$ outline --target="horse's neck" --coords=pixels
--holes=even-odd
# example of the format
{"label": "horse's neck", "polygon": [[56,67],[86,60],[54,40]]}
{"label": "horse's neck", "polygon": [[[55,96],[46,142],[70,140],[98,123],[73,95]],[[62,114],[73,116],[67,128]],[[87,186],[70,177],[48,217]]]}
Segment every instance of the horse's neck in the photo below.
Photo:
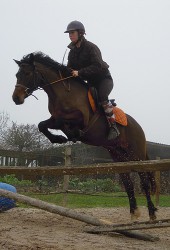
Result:
{"label": "horse's neck", "polygon": [[58,80],[60,76],[58,71],[55,71],[51,69],[40,63],[36,63],[37,69],[38,71],[43,77],[46,81],[45,85],[48,84],[52,83],[54,81]]}
{"label": "horse's neck", "polygon": [[47,79],[47,83],[44,85],[44,89],[48,96],[50,107],[51,105],[52,109],[58,110],[62,107],[63,112],[70,110],[78,110],[83,114],[85,121],[86,119],[86,123],[88,122],[89,118],[92,114],[91,109],[89,109],[89,103],[87,97],[87,93],[88,91],[86,87],[75,78],[67,79],[68,80],[58,81],[66,76],[58,71],[56,71],[52,70],[40,64],[39,69],[44,78]]}
{"label": "horse's neck", "polygon": [[72,113],[72,112],[76,111],[80,112],[82,116],[84,121],[84,125],[87,126],[91,117],[93,114],[89,105],[88,99],[87,96],[88,96],[87,92],[88,92],[87,88],[83,86],[84,85],[75,79],[73,78],[71,79],[70,79],[55,83],[48,87],[46,90],[49,100],[49,104],[50,112],[51,114],[55,114],[61,111],[63,115],[64,114]]}

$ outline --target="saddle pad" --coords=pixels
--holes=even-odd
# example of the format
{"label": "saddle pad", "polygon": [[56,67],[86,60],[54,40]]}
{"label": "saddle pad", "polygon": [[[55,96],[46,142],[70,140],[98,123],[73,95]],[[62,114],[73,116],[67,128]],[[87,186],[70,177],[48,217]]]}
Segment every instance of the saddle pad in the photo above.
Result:
{"label": "saddle pad", "polygon": [[115,107],[113,109],[113,114],[114,112],[116,122],[124,126],[127,126],[127,117],[123,110],[119,109],[121,108]]}
{"label": "saddle pad", "polygon": [[[124,126],[127,126],[127,119],[126,115],[123,110],[122,110],[119,108],[115,106],[114,105],[113,112],[114,113],[116,122]],[[90,90],[88,92],[88,97],[90,105],[94,113],[97,111],[96,105],[93,97]]]}
{"label": "saddle pad", "polygon": [[88,97],[90,105],[94,113],[97,111],[96,105],[93,97],[90,89],[88,91]]}

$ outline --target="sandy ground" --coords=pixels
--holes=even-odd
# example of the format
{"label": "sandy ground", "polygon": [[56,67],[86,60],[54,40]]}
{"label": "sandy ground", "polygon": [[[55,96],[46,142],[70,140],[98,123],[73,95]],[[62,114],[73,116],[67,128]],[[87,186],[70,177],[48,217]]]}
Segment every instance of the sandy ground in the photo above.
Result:
{"label": "sandy ground", "polygon": [[[146,242],[146,241],[128,238],[119,234],[109,235],[97,235],[85,233],[83,229],[87,228],[87,224],[44,211],[32,208],[16,208],[0,214],[1,221],[0,240],[0,250],[75,250],[112,250],[129,249],[138,250],[142,249],[153,250],[157,249],[166,250],[170,250],[170,228],[144,230],[142,231],[160,237],[160,241],[154,242]],[[98,218],[109,220],[115,223],[126,223],[130,222],[129,212],[128,208],[114,208],[110,209],[102,208],[96,208],[94,209],[77,209],[77,211],[88,214],[93,215]],[[170,218],[170,208],[160,208],[157,214],[158,219],[166,219]],[[142,220],[148,220],[147,208],[143,207],[140,207],[142,214]]]}

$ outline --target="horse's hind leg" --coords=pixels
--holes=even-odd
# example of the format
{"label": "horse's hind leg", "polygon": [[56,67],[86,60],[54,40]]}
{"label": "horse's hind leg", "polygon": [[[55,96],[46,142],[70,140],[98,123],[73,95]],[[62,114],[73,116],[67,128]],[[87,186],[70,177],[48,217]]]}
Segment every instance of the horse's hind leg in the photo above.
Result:
{"label": "horse's hind leg", "polygon": [[134,186],[130,178],[130,174],[128,173],[121,173],[120,176],[123,183],[129,199],[130,209],[131,218],[132,220],[136,220],[140,215],[139,208],[138,210],[135,196],[134,191]]}
{"label": "horse's hind leg", "polygon": [[155,212],[157,211],[157,207],[156,209],[151,199],[150,190],[150,181],[148,175],[148,173],[142,172],[140,172],[139,175],[141,180],[141,184],[146,196],[147,202],[149,213],[150,220],[154,220],[156,219],[156,215]]}

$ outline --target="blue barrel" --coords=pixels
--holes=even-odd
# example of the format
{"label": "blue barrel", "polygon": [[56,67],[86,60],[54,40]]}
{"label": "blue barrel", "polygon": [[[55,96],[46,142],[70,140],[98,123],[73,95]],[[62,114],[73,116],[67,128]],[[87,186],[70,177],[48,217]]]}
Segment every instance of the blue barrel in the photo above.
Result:
{"label": "blue barrel", "polygon": [[[6,211],[15,207],[16,206],[16,202],[12,199],[0,196],[0,212]],[[16,193],[17,191],[15,187],[9,184],[0,182],[0,189],[2,189],[10,191]]]}

